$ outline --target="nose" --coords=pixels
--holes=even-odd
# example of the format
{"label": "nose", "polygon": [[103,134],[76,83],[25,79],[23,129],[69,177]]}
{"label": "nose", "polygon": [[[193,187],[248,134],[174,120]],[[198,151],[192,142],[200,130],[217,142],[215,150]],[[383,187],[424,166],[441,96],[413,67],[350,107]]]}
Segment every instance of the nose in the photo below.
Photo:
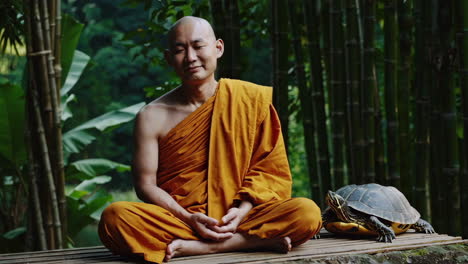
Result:
{"label": "nose", "polygon": [[196,61],[196,56],[197,58],[196,51],[191,47],[190,46],[187,50],[186,55],[186,59],[188,63],[190,63]]}

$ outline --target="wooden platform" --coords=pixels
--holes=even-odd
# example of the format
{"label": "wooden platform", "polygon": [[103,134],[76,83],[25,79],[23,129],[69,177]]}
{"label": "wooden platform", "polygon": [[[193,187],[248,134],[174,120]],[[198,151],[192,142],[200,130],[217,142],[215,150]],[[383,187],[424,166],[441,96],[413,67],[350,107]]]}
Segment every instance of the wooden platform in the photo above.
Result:
{"label": "wooden platform", "polygon": [[[347,237],[338,237],[325,232],[321,232],[322,238],[317,240],[313,239],[302,245],[293,249],[290,253],[286,254],[268,253],[263,252],[253,253],[233,252],[235,253],[215,254],[177,258],[173,259],[171,263],[182,264],[239,263],[251,264],[256,263],[319,263],[323,260],[343,256],[347,256],[355,254],[375,254],[384,252],[408,250],[427,247],[457,244],[462,244],[467,245],[468,241],[461,238],[438,234],[423,234],[411,232],[400,235],[391,243],[378,243],[372,238],[355,239]],[[138,261],[112,255],[108,250],[103,247],[88,247],[84,248],[8,254],[0,254],[0,264],[29,263],[106,263],[110,264],[129,263],[140,263]]]}

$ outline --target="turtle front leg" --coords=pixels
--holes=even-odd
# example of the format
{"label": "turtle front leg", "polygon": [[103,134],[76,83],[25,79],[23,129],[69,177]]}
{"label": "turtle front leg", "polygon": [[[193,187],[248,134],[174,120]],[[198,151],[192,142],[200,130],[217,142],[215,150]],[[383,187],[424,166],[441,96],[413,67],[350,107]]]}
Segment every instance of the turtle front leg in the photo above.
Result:
{"label": "turtle front leg", "polygon": [[396,237],[394,231],[389,227],[382,223],[378,218],[374,216],[369,217],[371,229],[375,230],[379,235],[378,236],[377,241],[379,242],[383,242],[387,243],[387,242],[391,243],[393,238],[394,240]]}
{"label": "turtle front leg", "polygon": [[431,234],[435,233],[435,231],[431,224],[424,220],[423,219],[419,219],[416,223],[411,226],[414,229],[418,232],[420,233],[424,233]]}

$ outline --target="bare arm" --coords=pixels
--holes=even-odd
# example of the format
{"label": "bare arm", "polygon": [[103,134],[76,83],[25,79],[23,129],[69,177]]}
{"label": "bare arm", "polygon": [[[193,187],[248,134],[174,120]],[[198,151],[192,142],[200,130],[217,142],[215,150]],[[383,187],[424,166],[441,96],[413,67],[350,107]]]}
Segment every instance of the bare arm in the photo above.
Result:
{"label": "bare arm", "polygon": [[133,181],[137,195],[142,201],[157,205],[169,211],[196,230],[204,238],[215,240],[223,240],[232,236],[232,233],[226,232],[216,232],[209,228],[218,224],[217,220],[200,213],[191,214],[181,206],[164,190],[157,186],[157,176],[159,153],[158,137],[164,124],[165,115],[164,111],[155,106],[148,105],[137,115],[134,132],[134,142],[133,173]]}
{"label": "bare arm", "polygon": [[137,115],[134,132],[134,149],[133,164],[132,168],[133,172],[133,181],[137,195],[142,201],[160,206],[168,210],[185,222],[190,218],[190,214],[175,201],[168,193],[157,186],[157,174],[159,154],[158,138],[160,123],[157,117],[157,108],[153,106],[147,106]]}

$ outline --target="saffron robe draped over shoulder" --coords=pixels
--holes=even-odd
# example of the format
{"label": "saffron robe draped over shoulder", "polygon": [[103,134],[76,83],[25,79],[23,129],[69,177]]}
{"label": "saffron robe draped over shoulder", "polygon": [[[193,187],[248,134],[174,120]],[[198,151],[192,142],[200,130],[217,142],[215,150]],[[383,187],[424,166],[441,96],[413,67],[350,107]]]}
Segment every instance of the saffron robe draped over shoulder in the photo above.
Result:
{"label": "saffron robe draped over shoulder", "polygon": [[[235,206],[242,200],[249,200],[255,206],[240,224],[237,231],[264,238],[269,238],[289,236],[294,245],[301,244],[318,232],[321,226],[320,210],[312,200],[297,198],[290,199],[292,182],[278,117],[271,103],[272,95],[272,88],[238,80],[220,79],[216,94],[177,125],[163,138],[159,140],[159,159],[157,177],[157,185],[166,191],[183,207],[191,213],[200,212],[219,220],[225,215],[229,208]],[[103,243],[115,253],[123,255],[140,254],[148,261],[162,262],[167,244],[177,238],[190,240],[200,239],[190,227],[167,210],[156,205],[144,203],[119,202],[111,204],[103,213],[99,228],[99,234]]]}

